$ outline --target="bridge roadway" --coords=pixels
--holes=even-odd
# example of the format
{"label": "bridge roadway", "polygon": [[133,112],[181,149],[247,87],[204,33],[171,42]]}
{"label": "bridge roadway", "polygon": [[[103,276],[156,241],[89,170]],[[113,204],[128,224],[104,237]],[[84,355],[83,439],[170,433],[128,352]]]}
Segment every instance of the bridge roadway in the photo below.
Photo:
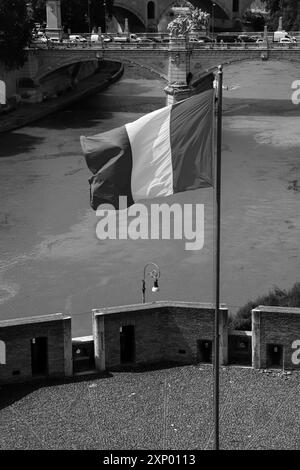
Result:
{"label": "bridge roadway", "polygon": [[190,69],[193,74],[198,74],[221,64],[225,65],[240,61],[245,61],[263,59],[282,61],[300,62],[300,45],[279,45],[271,44],[267,47],[261,44],[204,44],[190,43],[187,49],[185,43],[179,43],[175,47],[168,44],[163,45],[154,43],[144,44],[133,43],[129,44],[104,43],[99,45],[89,44],[53,44],[28,50],[29,59],[27,65],[27,75],[36,80],[40,79],[61,68],[75,63],[96,60],[109,60],[135,64],[149,69],[167,80],[168,76],[170,58],[175,61],[180,60],[184,57],[190,61]]}

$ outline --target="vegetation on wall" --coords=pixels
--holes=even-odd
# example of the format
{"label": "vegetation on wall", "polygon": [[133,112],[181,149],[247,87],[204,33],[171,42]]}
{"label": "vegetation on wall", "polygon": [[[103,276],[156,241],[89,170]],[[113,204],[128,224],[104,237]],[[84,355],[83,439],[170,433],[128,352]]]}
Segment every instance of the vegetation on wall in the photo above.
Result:
{"label": "vegetation on wall", "polygon": [[230,320],[230,328],[238,330],[251,330],[251,311],[255,308],[260,305],[270,306],[287,307],[300,307],[300,282],[298,282],[289,290],[284,290],[277,287],[270,291],[269,294],[259,297],[253,301],[249,301],[246,305],[239,309],[235,317]]}

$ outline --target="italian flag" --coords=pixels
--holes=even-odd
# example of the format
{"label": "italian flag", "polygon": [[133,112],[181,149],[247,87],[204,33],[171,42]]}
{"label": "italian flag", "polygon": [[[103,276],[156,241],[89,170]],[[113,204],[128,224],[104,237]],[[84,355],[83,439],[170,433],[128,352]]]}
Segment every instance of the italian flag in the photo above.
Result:
{"label": "italian flag", "polygon": [[179,192],[212,186],[213,162],[213,146],[214,90],[210,89],[178,103],[157,110],[121,127],[97,135],[86,137],[82,136],[80,140],[87,164],[93,175],[90,180],[91,198],[91,205],[96,211],[99,205],[109,203],[119,210],[119,196],[127,196],[128,206],[140,200],[172,195]]}

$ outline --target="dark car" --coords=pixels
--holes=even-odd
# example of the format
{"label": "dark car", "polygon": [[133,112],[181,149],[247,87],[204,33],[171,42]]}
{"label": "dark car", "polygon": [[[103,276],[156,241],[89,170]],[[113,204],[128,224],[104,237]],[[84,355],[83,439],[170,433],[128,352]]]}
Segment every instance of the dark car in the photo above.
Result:
{"label": "dark car", "polygon": [[220,43],[221,41],[225,43],[233,43],[238,42],[238,35],[217,35],[217,42]]}
{"label": "dark car", "polygon": [[251,37],[247,35],[239,35],[237,39],[240,42],[242,42],[255,43],[257,38]]}
{"label": "dark car", "polygon": [[198,38],[198,42],[203,43],[209,43],[213,42],[212,38],[211,38],[208,36],[199,36]]}

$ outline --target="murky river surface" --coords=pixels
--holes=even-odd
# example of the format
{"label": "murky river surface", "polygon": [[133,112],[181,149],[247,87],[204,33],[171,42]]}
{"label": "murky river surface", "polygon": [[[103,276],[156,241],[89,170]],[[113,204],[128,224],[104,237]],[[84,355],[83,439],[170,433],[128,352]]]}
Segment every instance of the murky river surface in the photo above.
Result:
{"label": "murky river surface", "polygon": [[[97,217],[89,206],[88,170],[82,156],[79,141],[80,135],[90,135],[119,126],[165,104],[164,83],[152,77],[140,77],[137,69],[128,69],[123,79],[104,92],[29,126],[0,137],[0,187],[1,195],[0,218],[0,306],[2,319],[61,312],[73,315],[73,335],[89,334],[91,330],[91,309],[141,301],[141,281],[144,265],[149,261],[157,262],[161,267],[160,293],[154,297],[148,283],[147,300],[163,299],[209,302],[213,300],[213,195],[211,189],[199,190],[174,196],[168,201],[184,203],[203,203],[205,208],[205,237],[203,249],[197,252],[185,251],[185,242],[177,240],[99,241],[96,236]],[[299,279],[300,265],[300,132],[300,108],[291,103],[291,83],[300,77],[300,67],[293,63],[251,62],[232,66],[225,71],[225,89],[222,182],[222,302],[226,302],[233,312],[247,301],[265,293],[275,285],[285,288],[291,287]]]}

